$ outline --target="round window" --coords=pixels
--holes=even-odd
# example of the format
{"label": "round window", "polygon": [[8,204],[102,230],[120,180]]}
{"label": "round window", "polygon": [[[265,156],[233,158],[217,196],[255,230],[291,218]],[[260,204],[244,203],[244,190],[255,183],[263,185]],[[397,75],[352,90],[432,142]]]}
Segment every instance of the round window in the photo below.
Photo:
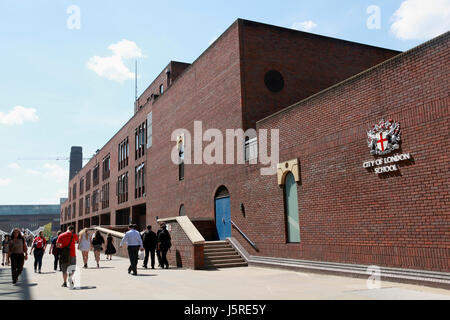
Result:
{"label": "round window", "polygon": [[281,91],[284,87],[284,79],[280,72],[279,72],[275,70],[271,70],[266,73],[264,79],[265,84],[268,89],[273,92],[277,92]]}

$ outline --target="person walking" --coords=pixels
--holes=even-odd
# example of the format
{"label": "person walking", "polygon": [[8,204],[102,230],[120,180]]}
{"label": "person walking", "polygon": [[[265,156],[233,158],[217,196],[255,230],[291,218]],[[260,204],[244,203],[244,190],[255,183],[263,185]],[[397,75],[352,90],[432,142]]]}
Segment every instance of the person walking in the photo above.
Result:
{"label": "person walking", "polygon": [[133,275],[137,275],[137,271],[138,255],[139,250],[143,251],[144,250],[142,241],[140,233],[137,230],[137,226],[133,224],[128,226],[129,231],[125,235],[120,244],[121,249],[123,245],[126,242],[129,257],[130,261],[130,265],[128,269],[129,275],[132,271]]}
{"label": "person walking", "polygon": [[155,261],[155,251],[157,243],[157,237],[155,233],[150,229],[152,229],[151,225],[147,225],[147,229],[143,234],[142,239],[143,237],[143,245],[145,252],[145,256],[143,266],[145,268],[149,267],[148,266],[149,252],[150,254],[151,261],[151,265],[152,269],[154,269]]}
{"label": "person walking", "polygon": [[[2,243],[2,266],[9,266],[9,261],[10,261],[8,256],[9,252],[10,235],[6,234],[5,233]],[[6,263],[5,261],[6,259]]]}
{"label": "person walking", "polygon": [[85,228],[79,233],[79,239],[80,239],[79,243],[78,248],[82,253],[83,261],[83,268],[88,268],[88,259],[89,253],[91,246],[91,242],[89,238],[88,230],[89,229]]}
{"label": "person walking", "polygon": [[167,253],[168,251],[171,247],[171,238],[169,233],[166,228],[166,224],[161,224],[161,231],[158,236],[158,245],[160,249],[161,253],[161,268],[165,269],[164,268],[166,265],[166,269],[169,269],[169,264],[167,258]]}
{"label": "person walking", "polygon": [[28,259],[27,247],[24,238],[19,228],[15,228],[12,233],[12,238],[9,244],[8,249],[8,259],[11,259],[12,281],[15,286],[19,277],[23,270],[24,261]]}
{"label": "person walking", "polygon": [[115,247],[113,243],[113,238],[111,234],[109,233],[107,236],[107,245],[105,253],[107,257],[105,258],[111,260],[112,260],[112,255],[116,253],[116,251]]}
{"label": "person walking", "polygon": [[47,243],[46,239],[44,238],[43,231],[40,231],[38,235],[34,240],[30,251],[30,255],[34,252],[34,270],[35,274],[37,271],[37,269],[40,274],[41,272],[42,263],[43,255],[44,255]]}
{"label": "person walking", "polygon": [[[49,253],[51,253],[54,257],[54,271],[57,271],[58,267],[59,260],[60,256],[60,250],[57,246],[56,243],[59,236],[62,232],[60,231],[58,231],[56,236],[52,239],[50,248]],[[61,265],[59,264],[60,265],[59,269],[61,272]]]}
{"label": "person walking", "polygon": [[57,246],[61,249],[60,254],[61,252],[60,259],[60,263],[63,275],[63,281],[62,287],[67,287],[67,283],[68,271],[69,266],[76,266],[76,255],[75,244],[80,240],[75,232],[75,226],[69,226],[67,232],[61,233],[57,240]]}
{"label": "person walking", "polygon": [[156,234],[157,239],[156,254],[158,261],[158,267],[162,268],[161,261],[161,251],[159,247],[158,240],[160,232],[161,234],[162,228],[161,230],[161,225],[160,225],[158,230]]}
{"label": "person walking", "polygon": [[97,230],[93,235],[91,240],[91,244],[94,250],[94,253],[95,259],[97,263],[97,269],[98,267],[99,269],[100,253],[102,250],[105,243],[105,241],[99,230]]}

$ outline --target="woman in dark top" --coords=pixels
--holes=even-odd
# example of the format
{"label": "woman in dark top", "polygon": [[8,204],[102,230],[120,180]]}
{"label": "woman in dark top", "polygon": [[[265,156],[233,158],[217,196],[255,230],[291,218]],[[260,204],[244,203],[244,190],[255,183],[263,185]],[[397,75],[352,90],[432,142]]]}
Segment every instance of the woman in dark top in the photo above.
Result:
{"label": "woman in dark top", "polygon": [[107,259],[112,260],[112,255],[116,253],[116,250],[113,243],[113,238],[111,234],[108,234],[107,239],[107,245],[105,253],[107,256],[106,260]]}
{"label": "woman in dark top", "polygon": [[[2,266],[7,265],[5,266],[9,266],[9,261],[8,257],[9,249],[10,235],[6,234],[4,235],[4,239],[2,242],[2,256],[3,254],[2,262]],[[6,259],[6,263],[5,261]]]}
{"label": "woman in dark top", "polygon": [[91,242],[94,252],[95,259],[97,263],[97,266],[99,269],[100,253],[102,251],[105,241],[99,230],[97,230],[92,237]]}
{"label": "woman in dark top", "polygon": [[22,273],[24,262],[28,258],[27,247],[24,239],[19,229],[15,228],[12,234],[12,238],[9,244],[9,251],[8,255],[11,260],[11,264],[12,276],[13,284],[16,284],[19,276]]}

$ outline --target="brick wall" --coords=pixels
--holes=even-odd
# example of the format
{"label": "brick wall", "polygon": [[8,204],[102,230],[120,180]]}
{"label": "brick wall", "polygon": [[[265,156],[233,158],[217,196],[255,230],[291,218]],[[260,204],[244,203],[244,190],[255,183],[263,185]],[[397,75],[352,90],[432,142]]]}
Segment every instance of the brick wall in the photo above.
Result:
{"label": "brick wall", "polygon": [[[276,176],[262,176],[255,170],[248,177],[242,191],[248,197],[246,218],[236,218],[240,226],[259,247],[261,252],[255,252],[237,233],[233,234],[251,253],[256,255],[376,265],[450,272],[450,218],[449,211],[450,195],[448,191],[450,180],[448,151],[450,142],[449,99],[449,33],[446,34],[326,91],[302,102],[258,123],[258,128],[280,129],[280,162],[299,158],[301,181],[297,184],[301,244],[286,244],[283,189],[278,186]],[[400,152],[411,153],[412,163],[400,164],[399,175],[378,175],[363,168],[363,162],[375,158],[368,152],[366,132],[371,126],[379,122],[381,118],[398,120],[402,128],[402,142]]]}
{"label": "brick wall", "polygon": [[182,267],[192,269],[198,269],[202,267],[204,262],[203,249],[204,248],[203,244],[192,244],[192,243],[180,225],[175,221],[165,222],[170,231],[172,247],[170,249],[167,254],[167,258],[170,266]]}
{"label": "brick wall", "polygon": [[[273,113],[312,95],[328,87],[369,68],[400,53],[395,51],[327,37],[285,28],[276,27],[244,20],[240,20],[240,40],[242,76],[243,114],[243,128],[255,128],[256,121],[268,116]],[[275,70],[281,73],[284,79],[284,88],[279,92],[272,92],[267,89],[264,82],[265,73],[271,70]]]}

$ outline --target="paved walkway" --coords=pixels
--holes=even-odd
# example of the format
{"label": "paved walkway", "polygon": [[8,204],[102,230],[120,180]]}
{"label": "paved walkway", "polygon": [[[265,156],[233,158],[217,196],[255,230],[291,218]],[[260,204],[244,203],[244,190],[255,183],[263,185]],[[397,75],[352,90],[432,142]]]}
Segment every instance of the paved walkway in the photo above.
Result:
{"label": "paved walkway", "polygon": [[[48,299],[52,300],[65,299],[103,299],[124,300],[128,299],[199,300],[268,300],[335,299],[365,299],[450,299],[450,290],[382,281],[380,289],[368,290],[366,284],[366,280],[362,279],[253,267],[238,268],[209,271],[196,271],[184,269],[138,269],[138,276],[127,275],[128,259],[113,257],[112,261],[106,260],[103,254],[99,269],[95,268],[94,255],[90,252],[89,261],[90,269],[82,269],[82,259],[80,254],[77,258],[77,266],[80,271],[80,282],[74,291],[61,287],[62,281],[61,273],[53,271],[53,256],[45,255],[42,274],[36,274],[33,270],[33,256],[26,262],[24,271],[17,286],[12,286],[10,269],[5,267],[0,268],[0,299]],[[140,260],[138,266],[143,265]]]}

